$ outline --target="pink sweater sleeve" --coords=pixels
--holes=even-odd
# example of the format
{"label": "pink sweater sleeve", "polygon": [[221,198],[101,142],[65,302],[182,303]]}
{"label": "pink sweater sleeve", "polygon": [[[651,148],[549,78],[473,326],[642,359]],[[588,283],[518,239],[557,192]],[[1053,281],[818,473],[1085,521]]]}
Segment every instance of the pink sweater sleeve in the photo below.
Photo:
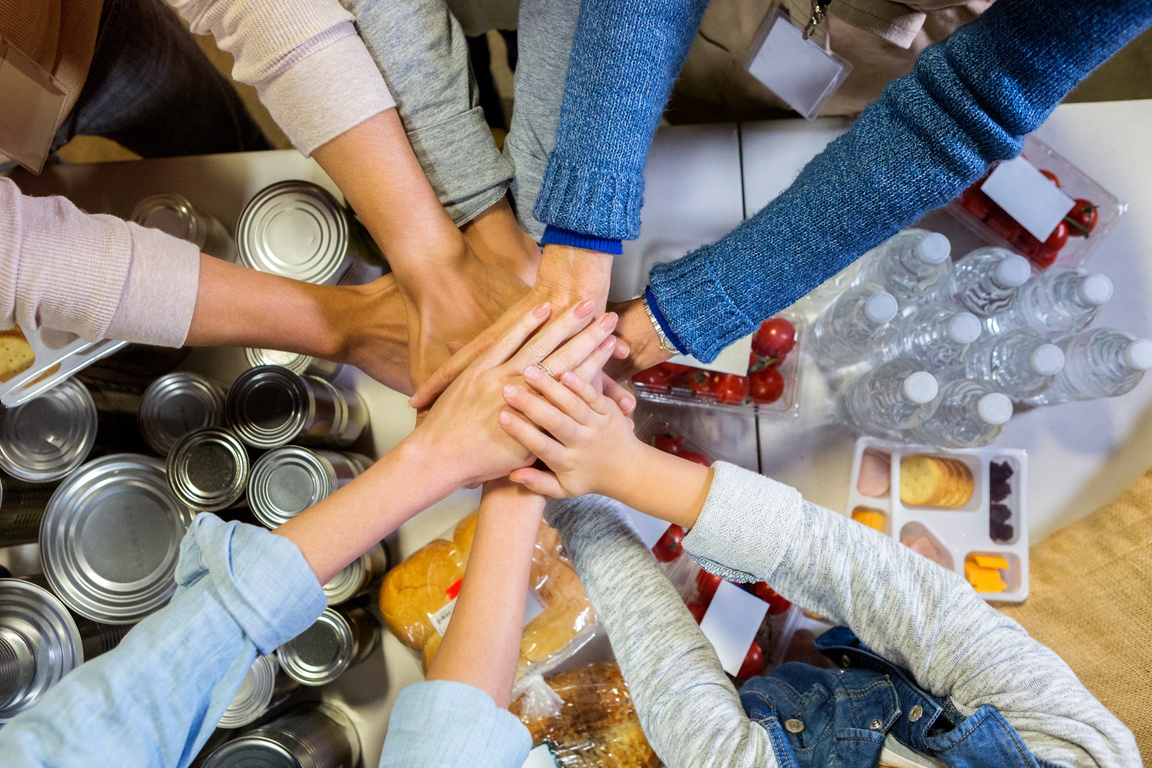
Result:
{"label": "pink sweater sleeve", "polygon": [[108,215],[84,214],[63,197],[26,197],[10,179],[0,177],[0,327],[48,328],[73,332],[91,341],[107,338],[167,346],[182,346],[190,327],[198,290],[200,254],[195,245]]}
{"label": "pink sweater sleeve", "polygon": [[354,25],[354,16],[334,0],[167,0],[198,34],[211,34],[219,46],[234,56],[233,78],[255,87],[262,102],[295,146],[307,156],[323,144],[395,104],[381,74],[358,35]]}

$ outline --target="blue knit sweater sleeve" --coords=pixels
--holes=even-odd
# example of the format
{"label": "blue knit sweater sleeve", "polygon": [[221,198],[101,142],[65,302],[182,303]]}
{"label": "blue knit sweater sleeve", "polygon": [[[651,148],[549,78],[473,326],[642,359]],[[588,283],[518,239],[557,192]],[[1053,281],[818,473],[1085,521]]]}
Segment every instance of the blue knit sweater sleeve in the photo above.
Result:
{"label": "blue knit sweater sleeve", "polygon": [[980,18],[920,54],[912,73],[891,82],[879,100],[866,108],[851,130],[811,161],[785,192],[727,236],[672,263],[655,266],[650,275],[651,294],[687,352],[705,361],[756,327],[761,320],[784,308],[899,230],[952,199],[982,175],[990,163],[1018,155],[1025,135],[1039,127],[1058,103],[1084,77],[1152,23],[1152,0],[999,0]]}
{"label": "blue knit sweater sleeve", "polygon": [[697,30],[708,0],[583,0],[571,54],[555,149],[550,153],[534,211],[537,220],[561,229],[608,240],[635,239],[639,234],[644,181],[643,172],[648,150],[674,82]]}

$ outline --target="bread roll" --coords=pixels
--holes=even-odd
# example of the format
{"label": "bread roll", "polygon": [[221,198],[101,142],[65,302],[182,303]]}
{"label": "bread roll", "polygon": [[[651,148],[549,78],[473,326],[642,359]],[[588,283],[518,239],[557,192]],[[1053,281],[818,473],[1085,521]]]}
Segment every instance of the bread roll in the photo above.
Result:
{"label": "bread roll", "polygon": [[379,606],[384,619],[391,631],[405,644],[419,651],[431,637],[437,633],[429,617],[451,601],[447,589],[464,576],[464,558],[454,544],[437,538],[387,573],[380,589]]}
{"label": "bread roll", "polygon": [[547,606],[541,614],[533,619],[523,630],[520,663],[538,663],[544,661],[567,645],[582,630],[594,620],[594,613],[576,574],[572,567],[558,558],[541,554],[538,549],[538,555],[534,560],[529,581]]}

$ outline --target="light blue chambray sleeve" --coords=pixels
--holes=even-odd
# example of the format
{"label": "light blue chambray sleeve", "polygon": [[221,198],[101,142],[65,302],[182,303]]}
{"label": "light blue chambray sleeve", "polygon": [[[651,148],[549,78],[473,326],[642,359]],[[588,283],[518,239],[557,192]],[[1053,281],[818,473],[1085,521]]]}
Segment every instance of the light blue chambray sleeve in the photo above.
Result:
{"label": "light blue chambray sleeve", "polygon": [[178,588],[170,604],[133,628],[116,649],[80,666],[46,694],[41,702],[0,729],[0,754],[5,768],[117,765],[137,768],[187,766],[212,732],[259,652],[267,654],[311,625],[327,605],[323,591],[298,548],[287,539],[258,527],[224,522],[212,515],[199,515],[183,539],[176,577]]}
{"label": "light blue chambray sleeve", "polygon": [[417,683],[402,690],[393,707],[379,768],[464,768],[521,768],[533,743],[528,730],[509,710],[498,707],[487,693],[461,682],[438,680]]}

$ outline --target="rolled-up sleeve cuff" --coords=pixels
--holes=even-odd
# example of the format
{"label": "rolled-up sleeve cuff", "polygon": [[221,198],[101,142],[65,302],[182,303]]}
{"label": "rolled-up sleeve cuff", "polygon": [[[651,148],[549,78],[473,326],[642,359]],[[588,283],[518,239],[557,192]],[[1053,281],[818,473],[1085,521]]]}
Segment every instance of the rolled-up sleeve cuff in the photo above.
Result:
{"label": "rolled-up sleeve cuff", "polygon": [[393,707],[380,764],[381,768],[453,768],[464,765],[476,768],[504,768],[523,765],[533,744],[527,728],[510,712],[497,706],[488,694],[472,686],[460,682],[439,680],[414,684],[401,691]]}
{"label": "rolled-up sleeve cuff", "polygon": [[131,243],[131,259],[123,291],[116,310],[104,334],[106,338],[144,343],[161,346],[179,347],[183,344],[190,329],[199,287],[200,252],[197,246],[157,230],[127,222]]}
{"label": "rolled-up sleeve cuff", "polygon": [[299,548],[288,539],[261,528],[234,522],[225,522],[213,515],[201,514],[196,518],[182,542],[175,580],[181,589],[208,578],[221,604],[229,611],[244,632],[263,654],[268,654],[312,625],[328,604],[321,587]]}
{"label": "rolled-up sleeve cuff", "polygon": [[584,163],[573,161],[553,153],[549,157],[541,187],[534,209],[534,215],[540,222],[564,229],[610,240],[635,240],[640,235],[640,213],[643,199],[644,179],[642,169],[630,170],[596,168]]}

